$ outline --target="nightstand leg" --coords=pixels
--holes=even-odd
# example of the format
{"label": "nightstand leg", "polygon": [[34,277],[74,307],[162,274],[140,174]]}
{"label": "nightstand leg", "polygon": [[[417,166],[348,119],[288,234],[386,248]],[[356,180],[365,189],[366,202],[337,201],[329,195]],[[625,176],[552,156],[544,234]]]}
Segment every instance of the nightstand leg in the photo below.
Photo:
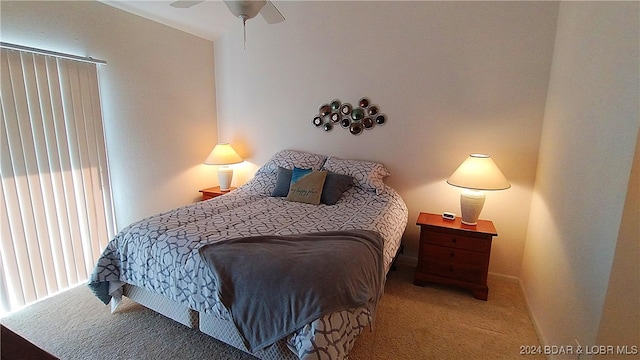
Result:
{"label": "nightstand leg", "polygon": [[474,297],[474,298],[482,300],[487,301],[488,297],[488,287],[483,288],[485,289],[476,289],[472,290]]}

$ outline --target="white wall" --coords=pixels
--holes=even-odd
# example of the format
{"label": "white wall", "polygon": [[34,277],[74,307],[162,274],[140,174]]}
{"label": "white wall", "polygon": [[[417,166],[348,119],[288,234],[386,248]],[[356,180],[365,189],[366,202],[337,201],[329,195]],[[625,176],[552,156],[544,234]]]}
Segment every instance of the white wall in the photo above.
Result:
{"label": "white wall", "polygon": [[216,184],[215,172],[202,163],[217,140],[213,43],[208,41],[97,2],[89,1],[1,2],[1,40],[6,42],[103,59],[109,63],[98,68],[106,139],[113,191],[118,229],[149,215],[194,201],[199,195],[198,190]]}
{"label": "white wall", "polygon": [[[608,289],[597,338],[596,343],[617,346],[637,346],[636,350],[640,350],[640,212],[640,131],[639,131],[633,163],[615,252]],[[623,354],[616,354],[616,357],[606,356],[607,359],[624,359],[629,357]]]}
{"label": "white wall", "polygon": [[[640,122],[639,100],[639,3],[633,2],[563,2],[560,6],[554,55],[541,140],[540,151],[521,277],[524,290],[543,342],[550,345],[575,345],[574,338],[584,345],[597,345],[596,340],[610,277],[630,175]],[[628,287],[637,287],[639,283],[627,282]]]}
{"label": "white wall", "polygon": [[[277,2],[287,21],[269,26],[259,17],[247,22],[247,45],[243,51],[242,22],[215,42],[218,119],[221,140],[228,141],[254,166],[237,167],[235,184],[242,183],[275,152],[284,148],[300,149],[342,157],[375,160],[384,163],[393,174],[386,182],[399,191],[409,206],[410,216],[404,241],[408,257],[416,257],[418,230],[414,223],[419,211],[459,213],[459,190],[446,184],[445,180],[471,152],[490,153],[513,186],[510,190],[489,193],[481,217],[493,220],[499,233],[492,250],[490,271],[519,277],[551,62],[558,4],[545,2],[301,2]],[[388,116],[388,123],[355,137],[339,127],[328,133],[311,126],[311,120],[321,104],[336,98],[353,104],[366,95]]]}

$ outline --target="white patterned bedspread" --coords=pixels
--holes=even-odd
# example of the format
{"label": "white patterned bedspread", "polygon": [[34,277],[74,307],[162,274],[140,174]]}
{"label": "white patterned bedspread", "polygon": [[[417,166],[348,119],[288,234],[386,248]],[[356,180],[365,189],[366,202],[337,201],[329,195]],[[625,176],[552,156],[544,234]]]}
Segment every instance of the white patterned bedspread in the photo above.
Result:
{"label": "white patterned bedspread", "polygon": [[[271,197],[264,191],[264,184],[255,178],[236,190],[219,197],[182,207],[144,219],[125,228],[110,242],[98,261],[89,283],[94,291],[104,291],[104,287],[98,290],[100,282],[110,282],[110,291],[113,296],[118,295],[118,288],[125,282],[155,292],[198,311],[230,319],[229,312],[218,302],[214,277],[199,256],[198,249],[203,245],[230,238],[268,234],[286,235],[291,234],[332,230],[365,229],[378,231],[385,239],[384,264],[387,272],[399,246],[407,221],[407,207],[398,194],[388,187],[381,195],[355,187],[345,192],[336,205],[313,205],[287,201],[283,198]],[[306,358],[305,354],[317,353],[319,348],[337,346],[323,343],[334,342],[345,334],[354,331],[348,324],[340,325],[331,339],[315,339],[316,335],[332,322],[330,314],[325,321],[319,320],[305,327],[287,339],[289,346],[294,347],[300,358]],[[370,322],[368,314],[363,321],[363,313],[346,311],[333,316],[346,316],[359,323],[357,333]],[[353,344],[347,344],[347,349],[322,349],[333,358],[350,349]],[[352,342],[347,335],[345,341]]]}

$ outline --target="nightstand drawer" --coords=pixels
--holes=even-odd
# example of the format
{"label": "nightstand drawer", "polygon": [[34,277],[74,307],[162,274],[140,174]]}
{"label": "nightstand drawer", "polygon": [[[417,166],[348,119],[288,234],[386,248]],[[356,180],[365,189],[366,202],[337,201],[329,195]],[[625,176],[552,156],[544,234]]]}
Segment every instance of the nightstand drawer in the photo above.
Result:
{"label": "nightstand drawer", "polygon": [[422,256],[429,259],[435,259],[439,261],[455,264],[471,265],[475,265],[481,268],[488,263],[488,257],[486,253],[483,253],[458,249],[454,248],[439,246],[428,244],[424,244],[421,248]]}
{"label": "nightstand drawer", "polygon": [[207,193],[203,193],[202,198],[203,202],[205,200],[211,199],[218,196],[220,195],[214,195]]}
{"label": "nightstand drawer", "polygon": [[421,234],[422,240],[427,243],[435,245],[481,252],[489,252],[491,248],[491,240],[484,238],[468,237],[464,236],[434,232],[430,232]]}
{"label": "nightstand drawer", "polygon": [[481,283],[483,280],[483,269],[480,267],[468,266],[435,260],[430,259],[423,264],[421,271],[425,273],[442,277],[447,278],[474,283]]}
{"label": "nightstand drawer", "polygon": [[441,215],[421,212],[415,224],[420,226],[420,235],[418,251],[418,262],[414,276],[414,285],[424,286],[430,282],[461,287],[471,290],[476,299],[487,300],[488,296],[487,277],[490,257],[492,238],[498,235],[492,222],[487,220],[478,220],[477,224],[473,226],[462,224],[461,219],[458,217],[453,220],[444,220]]}

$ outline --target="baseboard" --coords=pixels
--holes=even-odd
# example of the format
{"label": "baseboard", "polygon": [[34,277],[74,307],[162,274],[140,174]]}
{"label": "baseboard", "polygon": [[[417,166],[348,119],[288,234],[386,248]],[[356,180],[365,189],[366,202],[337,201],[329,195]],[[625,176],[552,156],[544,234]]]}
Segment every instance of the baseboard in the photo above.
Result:
{"label": "baseboard", "polygon": [[497,278],[514,283],[517,283],[524,298],[527,312],[532,322],[535,331],[539,341],[542,346],[545,346],[547,343],[542,333],[537,320],[532,311],[530,305],[529,299],[522,282],[518,277],[501,274],[493,273],[490,272],[488,275]]}
{"label": "baseboard", "polygon": [[489,271],[488,276],[496,278],[510,282],[520,284],[520,281],[518,277],[507,275],[496,273],[490,272]]}
{"label": "baseboard", "polygon": [[528,313],[533,325],[534,329],[539,340],[541,345],[544,346],[548,343],[543,335],[538,323],[537,319],[531,309],[529,300],[528,295],[521,281],[519,281],[520,288],[525,300],[525,304],[527,309],[527,313]]}

